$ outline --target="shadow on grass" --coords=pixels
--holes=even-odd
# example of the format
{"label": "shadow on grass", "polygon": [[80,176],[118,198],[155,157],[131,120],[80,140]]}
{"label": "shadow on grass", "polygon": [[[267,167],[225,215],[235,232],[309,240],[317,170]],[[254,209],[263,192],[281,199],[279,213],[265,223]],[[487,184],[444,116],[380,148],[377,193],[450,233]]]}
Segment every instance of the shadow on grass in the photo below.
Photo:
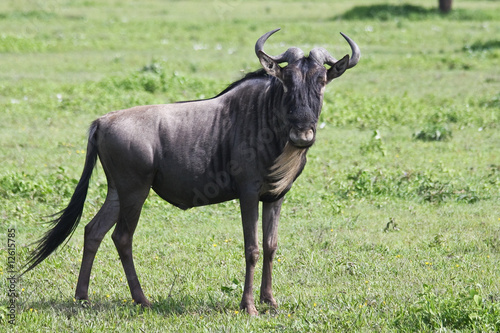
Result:
{"label": "shadow on grass", "polygon": [[215,313],[226,313],[229,311],[239,310],[238,299],[229,297],[223,300],[220,299],[207,301],[203,299],[197,299],[187,296],[180,297],[169,297],[163,298],[153,301],[150,308],[145,308],[139,305],[135,304],[129,299],[121,300],[97,300],[88,302],[84,301],[49,299],[31,302],[18,302],[18,311],[25,312],[31,312],[36,309],[39,312],[46,312],[53,311],[58,313],[58,315],[68,318],[96,313],[106,317],[106,313],[119,313],[123,317],[135,317],[146,312],[152,312],[164,316],[189,314],[196,313],[200,314]]}
{"label": "shadow on grass", "polygon": [[476,42],[470,45],[465,46],[464,49],[466,51],[479,52],[488,51],[492,51],[496,49],[500,49],[500,40],[488,40],[490,41],[482,42]]}
{"label": "shadow on grass", "polygon": [[4,12],[0,13],[0,19],[12,19],[17,20],[22,19],[26,19],[33,20],[31,19],[42,20],[48,20],[59,17],[58,16],[58,15],[52,12],[47,11],[43,10],[35,10],[23,11],[13,10],[15,11],[8,12]]}
{"label": "shadow on grass", "polygon": [[342,19],[347,20],[374,20],[385,21],[397,19],[420,20],[441,17],[456,20],[489,20],[499,18],[500,15],[490,11],[480,10],[475,10],[455,9],[446,14],[441,13],[437,8],[437,2],[435,7],[431,8],[408,4],[395,5],[393,4],[386,4],[366,5],[356,6],[340,15],[333,17],[334,20]]}
{"label": "shadow on grass", "polygon": [[378,4],[376,5],[368,5],[356,6],[339,16],[335,17],[336,19],[355,20],[379,20],[384,21],[396,18],[419,18],[426,17],[437,12],[437,9],[430,9],[420,6],[405,4],[401,5],[383,4]]}

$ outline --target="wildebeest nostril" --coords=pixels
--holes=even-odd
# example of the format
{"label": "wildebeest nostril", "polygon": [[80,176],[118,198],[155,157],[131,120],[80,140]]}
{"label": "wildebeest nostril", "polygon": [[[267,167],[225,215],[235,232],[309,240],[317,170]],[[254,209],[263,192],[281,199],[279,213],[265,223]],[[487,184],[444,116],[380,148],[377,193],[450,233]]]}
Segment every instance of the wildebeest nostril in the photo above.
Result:
{"label": "wildebeest nostril", "polygon": [[310,142],[311,141],[314,139],[314,131],[311,129],[307,130],[304,134],[304,138],[305,140]]}

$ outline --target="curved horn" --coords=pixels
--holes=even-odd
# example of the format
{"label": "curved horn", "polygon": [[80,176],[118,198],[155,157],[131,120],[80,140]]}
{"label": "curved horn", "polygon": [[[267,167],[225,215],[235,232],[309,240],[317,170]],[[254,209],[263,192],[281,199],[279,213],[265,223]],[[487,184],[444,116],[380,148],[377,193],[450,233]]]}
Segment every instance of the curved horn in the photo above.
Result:
{"label": "curved horn", "polygon": [[[316,48],[310,51],[310,55],[314,60],[321,64],[326,64],[332,67],[338,60],[331,56],[329,52],[323,48]],[[347,36],[342,33],[340,34],[346,39],[349,44],[351,48],[352,52],[347,68],[352,68],[357,64],[359,60],[361,55],[360,50],[356,43],[351,39]]]}
{"label": "curved horn", "polygon": [[255,52],[257,56],[259,56],[259,52],[264,52],[263,49],[264,44],[271,35],[280,30],[280,28],[273,30],[266,33],[260,37],[257,41],[255,45]]}
{"label": "curved horn", "polygon": [[255,51],[256,55],[260,58],[260,53],[264,54],[273,60],[278,63],[286,62],[290,63],[294,61],[303,57],[303,51],[298,48],[293,47],[288,49],[288,50],[281,54],[276,56],[271,56],[264,52],[263,49],[264,44],[271,35],[280,30],[280,28],[273,30],[268,32],[260,37],[257,41],[255,45]]}
{"label": "curved horn", "polygon": [[349,61],[348,68],[347,66],[348,69],[354,67],[358,62],[360,58],[361,54],[360,50],[357,44],[351,39],[347,36],[341,32],[340,34],[346,39],[350,46],[352,51],[352,54]]}

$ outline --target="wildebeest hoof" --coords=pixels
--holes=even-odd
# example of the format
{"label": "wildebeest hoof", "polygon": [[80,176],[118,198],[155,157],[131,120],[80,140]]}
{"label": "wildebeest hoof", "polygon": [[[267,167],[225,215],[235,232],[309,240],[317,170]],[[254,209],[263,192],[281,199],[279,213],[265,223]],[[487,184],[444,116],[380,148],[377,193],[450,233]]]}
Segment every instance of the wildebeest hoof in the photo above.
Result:
{"label": "wildebeest hoof", "polygon": [[259,314],[254,304],[250,304],[244,305],[243,302],[240,306],[241,309],[246,311],[250,316],[258,316]]}
{"label": "wildebeest hoof", "polygon": [[145,300],[139,301],[134,300],[134,302],[133,300],[134,305],[139,305],[144,308],[151,308],[152,305],[150,301],[146,299]]}
{"label": "wildebeest hoof", "polygon": [[79,302],[77,303],[84,308],[87,308],[91,306],[91,303],[88,298],[83,298],[75,297],[75,302]]}
{"label": "wildebeest hoof", "polygon": [[279,306],[278,305],[276,301],[273,297],[261,297],[260,302],[263,303],[267,304],[271,307],[275,309]]}

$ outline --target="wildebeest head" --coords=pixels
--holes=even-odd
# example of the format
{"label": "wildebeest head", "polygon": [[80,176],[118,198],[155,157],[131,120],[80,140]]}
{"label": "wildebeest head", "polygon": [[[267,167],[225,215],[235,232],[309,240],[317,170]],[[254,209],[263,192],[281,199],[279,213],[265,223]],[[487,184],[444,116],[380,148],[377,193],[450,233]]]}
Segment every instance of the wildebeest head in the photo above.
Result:
{"label": "wildebeest head", "polygon": [[[263,67],[268,74],[275,77],[282,83],[284,92],[283,107],[285,124],[289,130],[289,142],[297,148],[306,148],[314,144],[316,133],[316,127],[321,110],[325,86],[330,82],[344,73],[346,69],[354,67],[358,62],[360,55],[359,47],[348,37],[342,34],[352,48],[352,56],[345,55],[341,60],[336,60],[324,48],[314,48],[306,58],[299,48],[290,48],[282,54],[277,56],[270,56],[263,51],[263,45],[270,36],[280,29],[276,29],[265,34],[258,40],[255,46],[255,51]],[[281,67],[280,64],[287,62],[287,66]],[[326,65],[330,66],[327,70]]]}

